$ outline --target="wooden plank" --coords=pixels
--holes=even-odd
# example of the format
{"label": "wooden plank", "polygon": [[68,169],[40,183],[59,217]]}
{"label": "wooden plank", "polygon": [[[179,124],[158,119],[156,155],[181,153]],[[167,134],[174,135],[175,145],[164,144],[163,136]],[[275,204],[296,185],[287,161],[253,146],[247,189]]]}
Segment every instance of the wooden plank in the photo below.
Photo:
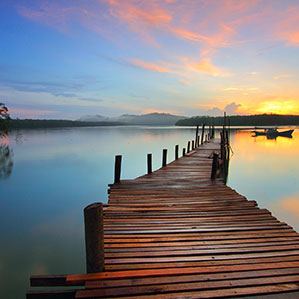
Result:
{"label": "wooden plank", "polygon": [[269,269],[292,268],[299,268],[299,262],[285,262],[277,263],[267,263],[255,265],[256,264],[240,265],[217,266],[203,267],[191,267],[181,268],[159,269],[136,270],[134,271],[127,270],[125,271],[105,272],[99,273],[81,274],[67,275],[67,282],[79,283],[84,282],[96,280],[116,279],[125,278],[134,278],[152,276],[169,276],[187,274],[195,274],[214,273],[240,271],[256,270]]}
{"label": "wooden plank", "polygon": [[285,276],[264,277],[262,280],[258,277],[258,278],[235,279],[229,279],[217,281],[211,281],[207,280],[203,282],[190,282],[165,284],[128,287],[114,288],[94,289],[78,291],[75,298],[105,297],[113,296],[132,295],[144,295],[160,293],[159,294],[174,292],[189,291],[197,290],[218,289],[222,289],[238,287],[244,287],[264,285],[275,285],[283,283],[297,283],[299,288],[299,275],[289,275]]}
{"label": "wooden plank", "polygon": [[[186,292],[163,294],[152,295],[138,296],[122,296],[121,298],[129,298],[134,299],[136,298],[149,299],[153,298],[158,299],[174,299],[172,298],[181,299],[187,299],[210,298],[216,298],[233,297],[249,295],[260,295],[274,293],[279,294],[283,292],[291,292],[288,294],[292,294],[292,291],[299,291],[299,285],[296,283],[287,283],[283,284],[260,286],[246,287],[234,288],[215,290],[195,291],[191,292]],[[115,298],[119,298],[121,297],[112,297]],[[107,299],[110,297],[106,297]]]}

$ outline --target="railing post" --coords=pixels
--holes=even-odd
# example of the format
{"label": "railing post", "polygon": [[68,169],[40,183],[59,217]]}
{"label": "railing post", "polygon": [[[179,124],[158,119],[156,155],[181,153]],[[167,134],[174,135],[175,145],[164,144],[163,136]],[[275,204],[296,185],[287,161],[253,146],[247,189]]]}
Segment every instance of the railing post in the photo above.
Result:
{"label": "railing post", "polygon": [[147,154],[147,173],[150,174],[152,173],[152,154]]}
{"label": "railing post", "polygon": [[175,159],[178,159],[179,151],[179,145],[176,145],[175,148]]}
{"label": "railing post", "polygon": [[213,156],[212,168],[211,175],[211,179],[215,179],[216,177],[218,165],[218,161],[219,157],[217,153],[214,153]]}
{"label": "railing post", "polygon": [[85,235],[86,259],[86,267],[87,273],[104,272],[104,237],[103,214],[103,207],[102,203],[94,203],[87,206],[84,210]]}
{"label": "railing post", "polygon": [[192,150],[194,150],[194,140],[192,140]]}
{"label": "railing post", "polygon": [[162,167],[166,166],[167,162],[167,149],[163,149],[162,165]]}
{"label": "railing post", "polygon": [[183,148],[182,155],[185,156],[186,152],[186,148]]}
{"label": "railing post", "polygon": [[198,136],[199,125],[197,125],[196,130],[195,144],[195,147],[198,147],[199,146],[198,141],[199,137]]}
{"label": "railing post", "polygon": [[114,183],[120,183],[121,170],[121,166],[122,156],[120,155],[116,155],[115,158],[115,166],[114,179]]}
{"label": "railing post", "polygon": [[190,151],[190,141],[188,141],[187,148],[187,153],[191,152]]}
{"label": "railing post", "polygon": [[202,131],[201,140],[201,144],[203,144],[204,140],[204,136],[205,124],[202,124]]}

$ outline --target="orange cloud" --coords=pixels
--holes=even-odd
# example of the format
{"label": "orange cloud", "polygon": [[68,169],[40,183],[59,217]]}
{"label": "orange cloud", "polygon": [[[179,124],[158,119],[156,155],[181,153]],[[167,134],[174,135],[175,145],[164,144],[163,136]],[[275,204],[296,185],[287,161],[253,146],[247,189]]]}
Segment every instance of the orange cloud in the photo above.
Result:
{"label": "orange cloud", "polygon": [[299,11],[299,6],[295,6],[293,7],[289,7],[287,10],[280,13],[278,19],[277,25],[275,26],[276,36],[277,39],[287,41],[287,45],[290,46],[299,46],[299,17],[298,19]]}
{"label": "orange cloud", "polygon": [[292,77],[292,75],[284,74],[282,75],[281,75],[273,77],[273,79],[277,80],[283,78],[288,78]]}
{"label": "orange cloud", "polygon": [[140,59],[136,58],[128,59],[128,61],[134,65],[142,68],[145,69],[152,71],[163,73],[172,73],[177,74],[178,72],[162,66],[150,62],[146,62]]}
{"label": "orange cloud", "polygon": [[190,68],[202,73],[208,74],[215,77],[226,77],[232,75],[223,71],[219,68],[213,65],[210,59],[211,58],[205,58],[201,60],[200,61],[200,62],[190,65]]}
{"label": "orange cloud", "polygon": [[[226,77],[232,75],[226,72],[212,64],[210,58],[204,58],[198,62],[194,62],[188,58],[185,57],[181,58],[182,64],[173,64],[165,62],[158,64],[144,61],[140,59],[136,58],[127,59],[132,65],[136,66],[152,71],[163,73],[169,73],[179,75],[184,77],[188,77],[191,71],[192,72],[206,74],[216,77]],[[191,83],[181,78],[180,82],[186,85],[190,85]]]}
{"label": "orange cloud", "polygon": [[189,85],[193,84],[189,81],[182,79],[178,81],[184,85]]}

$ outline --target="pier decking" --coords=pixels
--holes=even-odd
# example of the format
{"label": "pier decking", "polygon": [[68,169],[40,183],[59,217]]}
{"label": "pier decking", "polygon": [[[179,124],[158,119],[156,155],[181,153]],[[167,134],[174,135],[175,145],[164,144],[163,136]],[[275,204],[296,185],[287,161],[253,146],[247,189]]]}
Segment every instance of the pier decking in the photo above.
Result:
{"label": "pier decking", "polygon": [[[288,225],[279,221],[266,209],[260,209],[255,201],[249,200],[224,184],[220,179],[211,180],[212,156],[213,152],[219,151],[219,140],[212,139],[184,156],[150,174],[131,180],[123,180],[119,183],[110,186],[108,205],[104,205],[104,232],[105,272],[73,275],[49,276],[32,276],[31,281],[33,286],[72,286],[72,290],[40,291],[29,291],[26,298],[187,298],[210,298],[276,294],[298,295],[299,287],[299,235]],[[74,286],[84,286],[75,290]]]}

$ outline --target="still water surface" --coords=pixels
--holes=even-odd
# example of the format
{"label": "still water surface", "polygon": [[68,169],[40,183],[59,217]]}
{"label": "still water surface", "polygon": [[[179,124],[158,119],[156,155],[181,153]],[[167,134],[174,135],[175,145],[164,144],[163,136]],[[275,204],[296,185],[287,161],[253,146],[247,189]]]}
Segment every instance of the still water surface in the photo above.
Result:
{"label": "still water surface", "polygon": [[[0,228],[0,298],[24,298],[24,293],[29,287],[29,278],[31,274],[60,274],[81,273],[85,271],[84,258],[85,260],[83,233],[83,210],[86,205],[98,201],[107,202],[107,184],[113,182],[114,155],[123,154],[122,178],[134,178],[146,173],[146,153],[153,153],[153,170],[161,166],[161,154],[163,147],[168,149],[168,162],[174,159],[174,145],[179,144],[181,149],[186,146],[187,141],[195,137],[195,130],[191,128],[163,127],[94,127],[92,128],[80,128],[25,130],[13,132],[7,140],[2,140],[2,149],[9,145],[13,165],[0,170],[1,209]],[[231,160],[228,184],[249,199],[257,199],[259,206],[271,210],[275,216],[289,224],[299,231],[299,130],[295,130],[292,139],[279,137],[275,140],[269,140],[262,136],[255,138],[251,137],[250,130],[236,130],[231,133],[231,145],[234,153]],[[7,172],[5,177],[5,171],[11,167],[11,173]]]}

